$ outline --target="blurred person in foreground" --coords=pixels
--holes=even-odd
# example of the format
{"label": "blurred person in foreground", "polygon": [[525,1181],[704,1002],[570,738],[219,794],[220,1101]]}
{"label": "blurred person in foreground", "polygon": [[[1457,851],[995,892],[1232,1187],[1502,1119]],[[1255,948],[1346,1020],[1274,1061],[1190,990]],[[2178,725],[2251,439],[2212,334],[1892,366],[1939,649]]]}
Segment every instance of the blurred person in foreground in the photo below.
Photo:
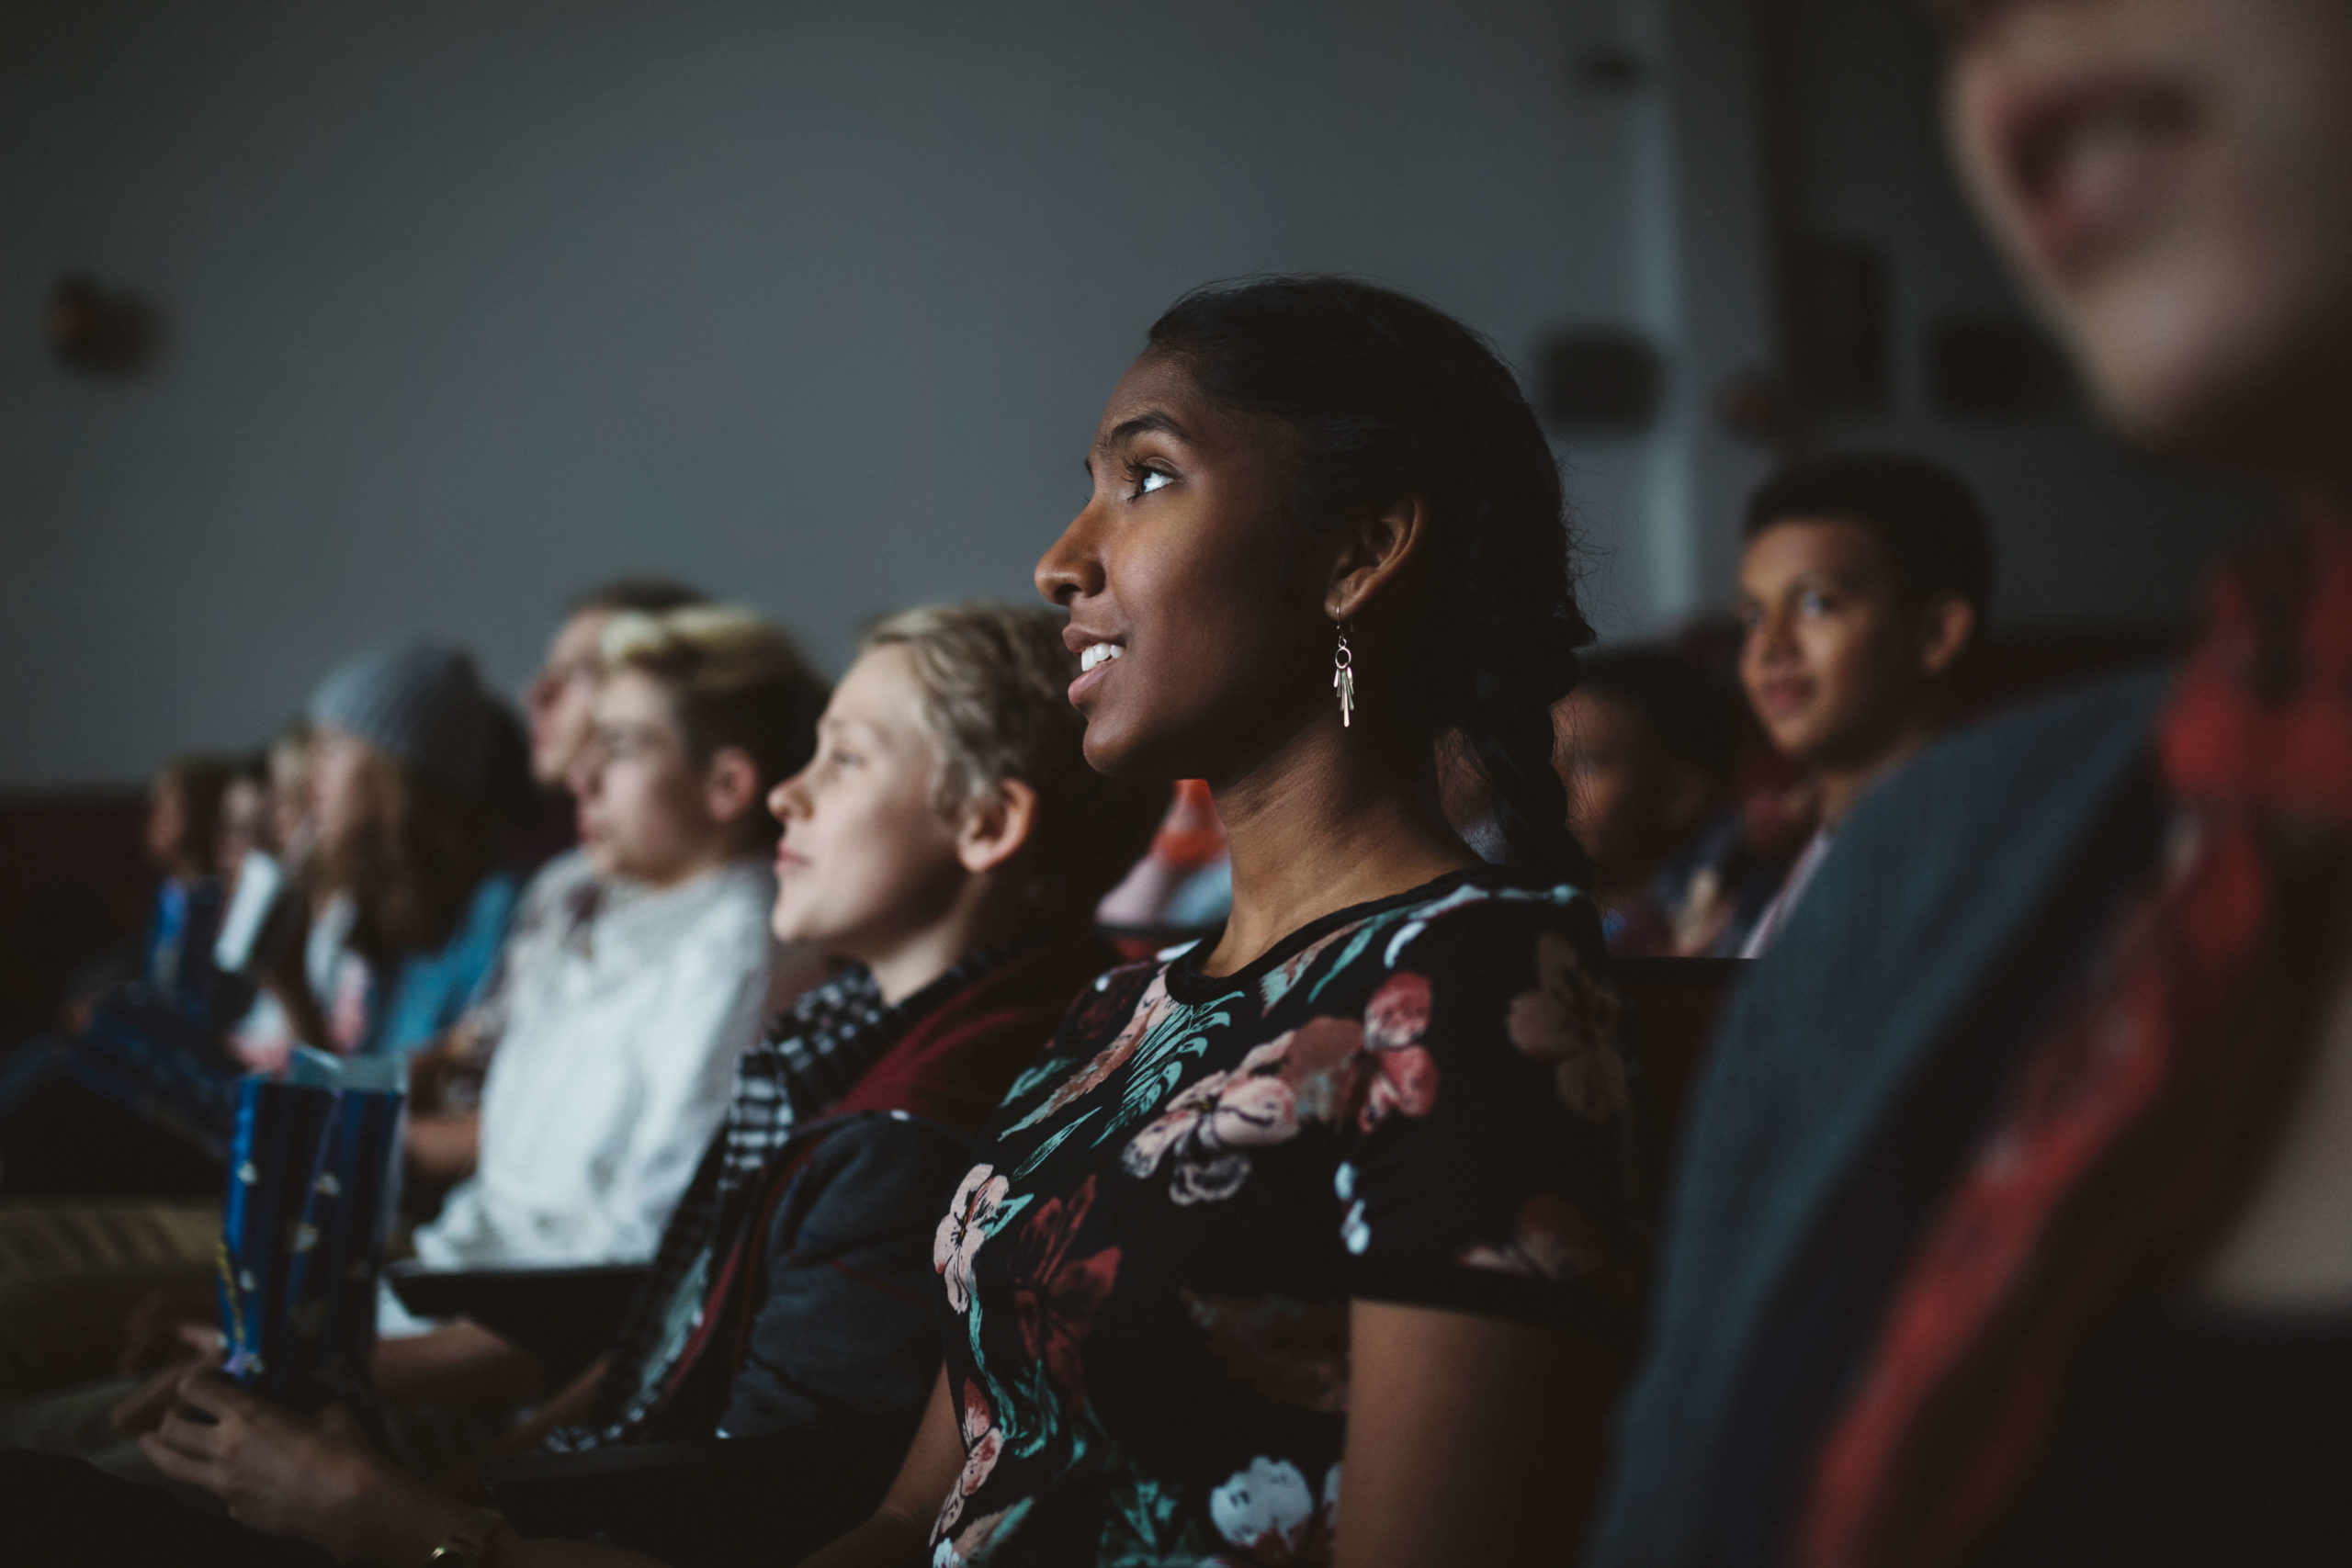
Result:
{"label": "blurred person in foreground", "polygon": [[[727,1118],[663,1236],[652,1280],[610,1356],[512,1436],[563,1452],[702,1439],[691,1465],[665,1473],[590,1455],[567,1462],[594,1478],[593,1492],[661,1540],[622,1539],[691,1562],[788,1561],[873,1506],[931,1393],[942,1355],[933,1286],[937,1235],[979,1126],[1112,954],[1087,925],[1091,908],[1145,850],[1170,798],[1165,784],[1107,780],[1084,763],[1080,719],[1063,696],[1079,666],[1052,612],[962,605],[913,609],[876,626],[825,710],[816,757],[768,797],[783,828],[773,930],[783,941],[817,942],[845,964],[834,979],[803,998],[741,1063]],[[521,1540],[502,1522],[386,1461],[342,1410],[296,1416],[197,1371],[178,1381],[183,1406],[145,1444],[163,1469],[280,1540],[104,1481],[87,1468],[25,1458],[0,1461],[0,1484],[40,1485],[40,1516],[15,1521],[21,1533],[96,1551],[167,1551],[178,1563],[324,1564],[321,1542],[346,1562],[422,1565],[437,1547],[516,1568],[582,1568],[649,1559],[578,1540]]]}
{"label": "blurred person in foreground", "polygon": [[1939,465],[1904,454],[1854,453],[1811,459],[1783,470],[1754,493],[1746,515],[1737,604],[1743,632],[1739,672],[1750,705],[1776,750],[1809,772],[1791,814],[1812,818],[1815,829],[1767,906],[1753,915],[1733,952],[1754,958],[1769,945],[1817,873],[1845,818],[1865,793],[1937,738],[1951,720],[1953,675],[1982,637],[1989,613],[1995,567],[1987,521],[1965,481]]}
{"label": "blurred person in foreground", "polygon": [[1663,648],[1623,648],[1584,656],[1577,686],[1554,711],[1571,828],[1593,861],[1593,890],[1610,952],[1623,957],[1686,954],[1685,935],[1694,881],[1721,858],[1713,824],[1724,806],[1740,740],[1740,718],[1732,695],[1690,661]]}
{"label": "blurred person in foreground", "polygon": [[2343,1563],[2352,1553],[2352,8],[2336,0],[1964,0],[1949,6],[1948,128],[1966,183],[2016,270],[2066,341],[2109,419],[2152,450],[2267,477],[2301,516],[2217,574],[2206,637],[2179,669],[2060,697],[1919,758],[1854,812],[1815,887],[1734,1009],[1684,1139],[1646,1362],[1623,1417],[1617,1479],[1590,1560],[1600,1564]]}

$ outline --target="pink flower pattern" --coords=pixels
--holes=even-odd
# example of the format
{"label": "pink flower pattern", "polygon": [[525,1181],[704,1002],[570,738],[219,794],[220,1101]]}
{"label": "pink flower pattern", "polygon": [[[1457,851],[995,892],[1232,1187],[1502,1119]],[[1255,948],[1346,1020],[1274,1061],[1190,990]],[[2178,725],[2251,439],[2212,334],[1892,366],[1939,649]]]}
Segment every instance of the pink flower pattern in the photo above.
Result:
{"label": "pink flower pattern", "polygon": [[1366,1133],[1392,1114],[1426,1117],[1436,1105],[1440,1069],[1420,1041],[1429,1026],[1430,986],[1424,976],[1400,972],[1374,997],[1363,1024],[1342,1018],[1319,1017],[1252,1049],[1236,1067],[1205,1075],[1172,1097],[1159,1117],[1136,1133],[1122,1153],[1122,1166],[1131,1176],[1147,1177],[1171,1160],[1170,1195],[1180,1205],[1221,1201],[1238,1191],[1251,1169],[1249,1150],[1280,1145],[1311,1122],[1352,1121]]}
{"label": "pink flower pattern", "polygon": [[1170,1190],[1180,1205],[1222,1200],[1238,1190],[1250,1171],[1249,1148],[1273,1146],[1295,1135],[1300,1124],[1294,1090],[1270,1069],[1279,1067],[1286,1041],[1275,1041],[1253,1049],[1237,1068],[1204,1076],[1171,1099],[1162,1114],[1137,1133],[1122,1154],[1122,1166],[1131,1176],[1148,1177],[1172,1150],[1176,1156]]}
{"label": "pink flower pattern", "polygon": [[1568,1278],[1593,1280],[1608,1269],[1611,1255],[1606,1236],[1595,1224],[1563,1195],[1547,1192],[1530,1197],[1520,1208],[1510,1239],[1498,1246],[1477,1246],[1464,1251],[1459,1260],[1467,1265],[1527,1277],[1557,1280]]}
{"label": "pink flower pattern", "polygon": [[971,1299],[971,1275],[974,1258],[989,1235],[1009,1189],[1009,1182],[988,1164],[980,1164],[967,1172],[933,1236],[933,1259],[935,1271],[942,1274],[950,1305],[958,1314],[966,1311]]}
{"label": "pink flower pattern", "polygon": [[1041,1202],[1014,1236],[1011,1296],[1023,1347],[1032,1359],[1043,1363],[1053,1384],[1075,1403],[1083,1400],[1082,1343],[1091,1329],[1094,1314],[1114,1288],[1122,1251],[1115,1246],[1076,1259],[1069,1254],[1096,1197],[1095,1179],[1090,1175],[1074,1193]]}
{"label": "pink flower pattern", "polygon": [[[933,1568],[974,1568],[1030,1535],[1095,1541],[1104,1561],[1233,1568],[1306,1568],[1332,1561],[1340,1481],[1337,1447],[1348,1393],[1346,1256],[1421,1259],[1577,1289],[1622,1300],[1642,1268],[1623,1151],[1627,1069],[1613,1043],[1618,1004],[1552,911],[1577,896],[1469,881],[1419,904],[1396,903],[1317,937],[1252,985],[1119,970],[1071,1015],[1043,1068],[1023,1080],[934,1237],[934,1266],[972,1331],[946,1346],[965,1460],[932,1531]],[[1179,1468],[1127,1431],[1144,1410],[1201,1434]]]}
{"label": "pink flower pattern", "polygon": [[931,1568],[981,1568],[1002,1540],[1010,1536],[1034,1505],[1035,1498],[1024,1498],[1009,1507],[974,1519],[954,1540],[943,1539],[946,1526],[934,1527],[935,1543]]}
{"label": "pink flower pattern", "polygon": [[1042,1122],[1106,1083],[1132,1059],[1142,1042],[1176,1006],[1167,990],[1164,969],[1143,993],[1122,1030],[1085,1067],[1066,1079],[1027,1121],[1031,1122]]}
{"label": "pink flower pattern", "polygon": [[1319,1501],[1302,1472],[1292,1462],[1261,1456],[1212,1492],[1209,1506],[1212,1523],[1230,1549],[1207,1559],[1204,1568],[1295,1568],[1331,1562],[1340,1471],[1337,1464],[1329,1469]]}
{"label": "pink flower pattern", "polygon": [[1591,975],[1566,937],[1547,930],[1537,938],[1535,987],[1514,998],[1509,1009],[1507,1026],[1511,1043],[1522,1054],[1551,1066],[1557,1095],[1569,1109],[1592,1121],[1610,1121],[1623,1115],[1628,1100],[1627,1073],[1614,1038],[1623,1006],[1612,993]]}
{"label": "pink flower pattern", "polygon": [[961,1517],[967,1499],[980,1489],[993,1471],[1003,1448],[1002,1435],[996,1427],[985,1397],[973,1383],[965,1382],[958,1423],[966,1450],[966,1461],[933,1527],[933,1540],[944,1536]]}
{"label": "pink flower pattern", "polygon": [[1431,1004],[1431,987],[1426,976],[1408,971],[1394,974],[1366,1004],[1364,1021],[1366,1043],[1374,1050],[1393,1050],[1414,1045],[1425,1036],[1429,1026]]}

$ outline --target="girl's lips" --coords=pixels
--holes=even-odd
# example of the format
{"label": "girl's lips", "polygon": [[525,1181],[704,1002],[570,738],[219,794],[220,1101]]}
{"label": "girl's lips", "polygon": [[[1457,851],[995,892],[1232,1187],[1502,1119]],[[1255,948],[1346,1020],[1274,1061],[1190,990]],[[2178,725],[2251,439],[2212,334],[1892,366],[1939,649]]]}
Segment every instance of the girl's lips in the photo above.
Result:
{"label": "girl's lips", "polygon": [[1073,706],[1082,706],[1084,698],[1094,692],[1116,667],[1121,660],[1109,660],[1080,674],[1068,687],[1068,699]]}
{"label": "girl's lips", "polygon": [[1810,701],[1813,693],[1809,683],[1785,681],[1763,683],[1756,694],[1758,705],[1770,715],[1783,715],[1799,710]]}
{"label": "girl's lips", "polygon": [[2159,80],[2113,78],[2050,86],[2024,93],[1997,118],[1997,144],[2002,167],[2015,194],[2024,242],[2043,265],[2062,274],[2081,266],[2131,231],[2155,204],[2196,118],[2188,95]]}

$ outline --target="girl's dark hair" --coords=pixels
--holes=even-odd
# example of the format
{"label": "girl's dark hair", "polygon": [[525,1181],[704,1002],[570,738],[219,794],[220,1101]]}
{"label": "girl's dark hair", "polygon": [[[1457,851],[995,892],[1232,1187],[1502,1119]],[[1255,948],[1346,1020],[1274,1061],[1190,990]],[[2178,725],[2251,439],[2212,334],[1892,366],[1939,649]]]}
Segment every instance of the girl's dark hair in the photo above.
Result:
{"label": "girl's dark hair", "polygon": [[187,754],[171,760],[158,772],[153,788],[177,792],[184,827],[176,853],[198,875],[212,875],[216,867],[222,801],[234,771],[230,759],[208,754]]}
{"label": "girl's dark hair", "polygon": [[1424,500],[1430,523],[1416,566],[1419,597],[1407,647],[1386,651],[1381,666],[1406,689],[1367,699],[1401,703],[1401,719],[1430,745],[1457,731],[1485,778],[1510,868],[1542,878],[1580,878],[1587,862],[1566,828],[1566,798],[1554,763],[1553,706],[1575,683],[1577,649],[1593,638],[1575,600],[1561,480],[1554,454],[1512,373],[1483,338],[1442,312],[1399,293],[1341,276],[1274,276],[1204,287],[1180,299],[1150,329],[1150,349],[1181,361],[1204,396],[1223,408],[1277,418],[1295,434],[1292,519],[1303,541],[1412,494]]}
{"label": "girl's dark hair", "polygon": [[351,894],[356,909],[349,945],[372,961],[386,964],[444,947],[455,932],[492,861],[492,823],[483,806],[433,784],[371,746],[364,770],[368,806],[344,840],[320,844],[320,869],[328,886]]}

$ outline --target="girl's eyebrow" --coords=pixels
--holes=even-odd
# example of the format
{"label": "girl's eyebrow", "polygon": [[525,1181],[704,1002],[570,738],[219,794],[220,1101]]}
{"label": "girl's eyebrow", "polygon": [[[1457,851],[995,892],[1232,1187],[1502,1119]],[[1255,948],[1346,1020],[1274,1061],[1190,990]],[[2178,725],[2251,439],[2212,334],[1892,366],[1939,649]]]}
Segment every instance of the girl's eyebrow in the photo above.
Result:
{"label": "girl's eyebrow", "polygon": [[1137,434],[1153,432],[1166,434],[1180,441],[1191,442],[1191,435],[1173,416],[1156,409],[1148,409],[1121,422],[1098,439],[1094,449],[1097,454],[1106,454]]}

